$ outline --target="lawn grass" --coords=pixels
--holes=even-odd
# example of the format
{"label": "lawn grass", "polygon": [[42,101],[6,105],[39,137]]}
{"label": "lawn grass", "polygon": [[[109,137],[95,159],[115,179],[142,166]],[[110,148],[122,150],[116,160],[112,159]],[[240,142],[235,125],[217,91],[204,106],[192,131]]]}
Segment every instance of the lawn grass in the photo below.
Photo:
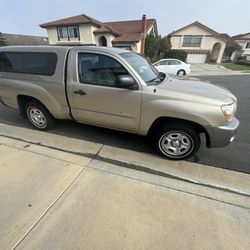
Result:
{"label": "lawn grass", "polygon": [[250,71],[250,66],[237,64],[233,63],[226,63],[225,65],[224,63],[224,67],[231,70],[247,71]]}

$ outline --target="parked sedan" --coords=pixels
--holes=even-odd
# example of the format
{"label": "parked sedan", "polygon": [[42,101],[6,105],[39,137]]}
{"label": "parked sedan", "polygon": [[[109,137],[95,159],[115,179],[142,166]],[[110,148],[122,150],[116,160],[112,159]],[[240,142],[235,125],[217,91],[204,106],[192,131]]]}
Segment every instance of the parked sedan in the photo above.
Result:
{"label": "parked sedan", "polygon": [[177,59],[163,59],[153,64],[158,71],[161,72],[180,76],[184,76],[190,74],[191,71],[190,66],[192,65],[183,62]]}

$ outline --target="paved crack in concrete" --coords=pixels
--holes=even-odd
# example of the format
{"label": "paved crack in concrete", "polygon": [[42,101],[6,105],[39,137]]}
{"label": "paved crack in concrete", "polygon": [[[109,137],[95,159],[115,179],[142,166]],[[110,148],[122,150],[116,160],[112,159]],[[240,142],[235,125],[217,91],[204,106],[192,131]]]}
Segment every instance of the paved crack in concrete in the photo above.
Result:
{"label": "paved crack in concrete", "polygon": [[[80,170],[72,180],[64,189],[58,196],[51,204],[51,205],[47,207],[47,208],[35,222],[26,232],[19,240],[11,249],[16,249],[27,236],[36,226],[44,217],[56,203],[72,185],[76,180],[83,172],[87,167],[87,165]],[[90,160],[89,164],[91,162]]]}

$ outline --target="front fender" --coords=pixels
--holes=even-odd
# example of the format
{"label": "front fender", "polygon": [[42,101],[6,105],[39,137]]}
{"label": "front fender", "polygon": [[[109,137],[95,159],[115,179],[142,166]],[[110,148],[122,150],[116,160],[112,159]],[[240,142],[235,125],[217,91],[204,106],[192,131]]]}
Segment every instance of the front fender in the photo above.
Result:
{"label": "front fender", "polygon": [[196,103],[188,101],[178,100],[169,99],[169,100],[163,99],[165,100],[151,100],[145,103],[143,103],[142,108],[141,121],[138,133],[145,136],[148,132],[152,124],[159,118],[167,117],[168,118],[175,118],[190,121],[198,124],[204,127],[205,126],[213,124],[218,124],[218,121],[223,121],[223,115],[218,106],[209,104]]}

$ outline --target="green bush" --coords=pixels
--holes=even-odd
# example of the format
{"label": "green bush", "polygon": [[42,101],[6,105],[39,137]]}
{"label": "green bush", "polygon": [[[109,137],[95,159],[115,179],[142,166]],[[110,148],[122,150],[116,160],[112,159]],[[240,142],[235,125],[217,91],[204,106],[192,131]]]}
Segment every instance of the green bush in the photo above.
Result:
{"label": "green bush", "polygon": [[7,46],[7,43],[4,37],[3,36],[3,35],[0,31],[0,47],[3,46]]}
{"label": "green bush", "polygon": [[182,50],[168,50],[170,51],[166,51],[164,54],[164,58],[173,58],[178,59],[184,62],[186,62],[187,56],[187,52]]}
{"label": "green bush", "polygon": [[236,64],[248,66],[250,66],[250,61],[243,61],[241,60],[236,63]]}

